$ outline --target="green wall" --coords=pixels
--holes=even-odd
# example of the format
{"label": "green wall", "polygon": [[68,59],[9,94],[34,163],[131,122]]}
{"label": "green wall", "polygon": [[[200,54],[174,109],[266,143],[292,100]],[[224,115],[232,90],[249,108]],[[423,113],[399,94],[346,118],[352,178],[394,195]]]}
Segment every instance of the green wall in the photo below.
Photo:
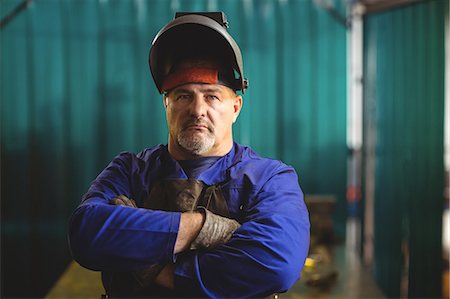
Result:
{"label": "green wall", "polygon": [[[147,57],[150,44],[157,31],[173,17],[175,11],[224,10],[228,17],[231,30],[243,52],[246,75],[250,80],[250,89],[244,94],[244,108],[235,127],[235,140],[251,146],[261,154],[283,160],[297,168],[304,193],[330,193],[339,196],[336,217],[338,233],[343,234],[345,219],[346,147],[346,29],[322,9],[309,0],[299,1],[176,1],[162,0],[140,1],[86,0],[34,0],[29,8],[21,13],[0,32],[1,78],[1,147],[2,295],[27,297],[43,295],[70,259],[65,236],[68,218],[93,179],[115,155],[124,150],[137,152],[146,147],[166,142],[167,133],[161,95],[157,94],[148,69]],[[2,18],[22,1],[16,0],[0,0],[0,14]]]}
{"label": "green wall", "polygon": [[422,3],[368,16],[365,20],[365,78],[366,123],[374,123],[374,129],[376,142],[375,153],[374,270],[375,278],[387,296],[391,298],[398,298],[400,294],[400,286],[403,275],[408,281],[408,296],[412,298],[440,298],[442,279],[442,247],[441,243],[444,178],[443,146],[444,96],[444,15],[448,8],[448,1],[426,1]]}

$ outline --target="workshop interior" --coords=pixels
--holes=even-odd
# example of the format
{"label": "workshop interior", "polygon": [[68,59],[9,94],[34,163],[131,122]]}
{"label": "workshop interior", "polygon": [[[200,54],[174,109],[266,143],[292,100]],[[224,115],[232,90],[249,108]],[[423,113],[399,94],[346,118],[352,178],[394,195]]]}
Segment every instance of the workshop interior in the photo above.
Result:
{"label": "workshop interior", "polygon": [[103,291],[99,273],[82,268],[72,260],[67,241],[68,220],[92,181],[116,155],[123,151],[139,152],[145,148],[166,143],[168,134],[162,98],[155,87],[148,68],[148,53],[153,37],[177,12],[202,11],[224,11],[229,24],[229,31],[239,45],[250,86],[243,96],[244,106],[233,130],[235,141],[250,146],[261,155],[281,160],[295,168],[308,207],[311,225],[310,251],[299,280],[280,298],[449,298],[450,46],[449,0],[228,0],[0,0],[1,192],[1,298],[100,298]]}

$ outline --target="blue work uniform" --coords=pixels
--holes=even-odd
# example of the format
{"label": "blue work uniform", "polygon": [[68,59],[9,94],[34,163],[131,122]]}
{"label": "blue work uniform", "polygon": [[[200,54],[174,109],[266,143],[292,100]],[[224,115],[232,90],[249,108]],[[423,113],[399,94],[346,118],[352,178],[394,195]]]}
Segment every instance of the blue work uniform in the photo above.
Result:
{"label": "blue work uniform", "polygon": [[175,255],[174,248],[180,223],[181,213],[110,205],[109,200],[121,195],[135,200],[138,206],[148,197],[154,183],[162,180],[189,179],[182,167],[168,152],[167,145],[160,145],[147,149],[136,155],[128,152],[119,154],[96,179],[71,217],[69,232],[69,242],[74,259],[88,269],[102,271],[129,271],[144,268],[156,263],[175,263],[175,289],[182,290],[185,298],[195,294],[215,298],[240,298],[266,296],[289,289],[298,279],[306,258],[309,246],[309,218],[295,170],[279,161],[261,157],[248,147],[234,143],[232,150],[226,155],[217,159],[205,170],[196,174],[195,178],[207,185],[216,185],[220,187],[229,210],[229,215],[241,224],[227,243],[208,250],[194,250]]}

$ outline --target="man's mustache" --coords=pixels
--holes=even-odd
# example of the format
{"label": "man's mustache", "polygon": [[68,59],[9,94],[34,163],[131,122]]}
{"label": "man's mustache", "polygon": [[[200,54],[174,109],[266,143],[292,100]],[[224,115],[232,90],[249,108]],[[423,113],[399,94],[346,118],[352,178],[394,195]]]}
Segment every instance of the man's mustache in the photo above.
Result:
{"label": "man's mustache", "polygon": [[196,119],[191,119],[184,123],[182,129],[183,127],[183,131],[187,129],[192,126],[203,126],[207,128],[210,132],[212,132],[214,131],[214,127],[213,126],[208,120]]}

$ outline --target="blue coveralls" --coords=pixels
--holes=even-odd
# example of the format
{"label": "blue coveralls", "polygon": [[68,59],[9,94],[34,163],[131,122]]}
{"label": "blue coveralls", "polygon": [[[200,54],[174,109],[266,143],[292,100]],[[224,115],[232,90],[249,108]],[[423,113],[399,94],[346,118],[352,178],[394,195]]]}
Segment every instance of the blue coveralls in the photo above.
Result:
{"label": "blue coveralls", "polygon": [[200,250],[174,255],[174,247],[180,222],[180,213],[109,205],[109,200],[120,195],[124,195],[135,200],[139,207],[148,196],[154,183],[160,180],[188,179],[180,164],[169,155],[166,145],[161,145],[145,150],[137,155],[125,152],[117,156],[95,180],[72,216],[69,229],[69,242],[74,259],[87,269],[103,271],[127,271],[144,268],[155,263],[175,262],[175,288],[187,290],[195,288],[206,296],[218,298],[230,297],[234,298],[257,297],[284,291],[291,287],[299,277],[307,255],[309,246],[309,218],[295,170],[279,161],[261,157],[249,148],[235,143],[232,150],[196,178],[208,185],[218,184],[223,192],[231,216],[242,224],[227,243],[210,250]]}

